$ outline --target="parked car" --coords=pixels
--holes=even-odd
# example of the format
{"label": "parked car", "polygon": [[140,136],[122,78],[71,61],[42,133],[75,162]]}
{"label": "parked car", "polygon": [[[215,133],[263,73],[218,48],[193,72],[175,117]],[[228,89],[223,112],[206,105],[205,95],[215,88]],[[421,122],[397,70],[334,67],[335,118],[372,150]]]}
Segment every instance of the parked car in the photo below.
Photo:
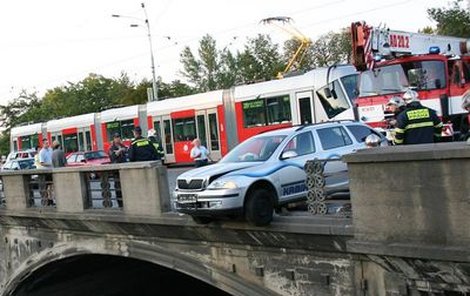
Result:
{"label": "parked car", "polygon": [[[306,199],[307,189],[305,184],[306,176],[304,166],[307,160],[317,159],[333,159],[365,147],[365,140],[371,133],[380,137],[382,145],[388,145],[385,137],[377,131],[362,123],[350,121],[341,121],[287,128],[260,134],[244,141],[228,153],[219,163],[191,170],[182,174],[178,177],[174,194],[175,200],[175,207],[178,212],[191,215],[196,223],[207,223],[217,216],[226,216],[243,215],[248,222],[258,226],[270,224],[273,216],[273,210],[289,203]],[[340,161],[332,161],[325,168],[325,172],[342,172],[347,169],[346,164]],[[348,182],[346,175],[345,179],[337,182]]]}
{"label": "parked car", "polygon": [[34,158],[35,154],[36,156],[36,151],[33,149],[29,150],[15,151],[9,153],[6,159],[5,163],[9,161],[9,160],[18,159]]}
{"label": "parked car", "polygon": [[67,156],[67,166],[92,166],[97,165],[108,164],[111,162],[109,156],[104,151],[100,150],[95,151],[79,152],[73,152]]}
{"label": "parked car", "polygon": [[20,158],[16,159],[11,159],[6,162],[2,167],[2,170],[19,170],[30,169],[34,169],[36,168],[34,158]]}

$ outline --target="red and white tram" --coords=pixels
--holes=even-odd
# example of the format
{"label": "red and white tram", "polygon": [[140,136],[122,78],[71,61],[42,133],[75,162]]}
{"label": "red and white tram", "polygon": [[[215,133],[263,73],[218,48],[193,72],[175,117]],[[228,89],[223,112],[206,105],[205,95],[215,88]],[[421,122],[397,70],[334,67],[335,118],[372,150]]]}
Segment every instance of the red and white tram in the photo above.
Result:
{"label": "red and white tram", "polygon": [[198,137],[210,151],[213,159],[218,159],[224,155],[238,143],[256,134],[269,130],[300,124],[333,120],[354,119],[353,102],[356,96],[357,74],[355,67],[350,65],[340,65],[327,68],[315,69],[302,75],[253,84],[236,86],[230,89],[214,91],[131,106],[106,110],[101,112],[54,120],[44,123],[12,128],[11,150],[24,149],[23,139],[29,139],[29,148],[38,145],[45,134],[50,139],[60,141],[67,152],[101,149],[107,151],[114,133],[119,133],[128,145],[132,136],[132,129],[139,124],[146,135],[149,130],[153,129],[162,143],[167,163],[183,163],[190,162],[189,154],[192,139]]}

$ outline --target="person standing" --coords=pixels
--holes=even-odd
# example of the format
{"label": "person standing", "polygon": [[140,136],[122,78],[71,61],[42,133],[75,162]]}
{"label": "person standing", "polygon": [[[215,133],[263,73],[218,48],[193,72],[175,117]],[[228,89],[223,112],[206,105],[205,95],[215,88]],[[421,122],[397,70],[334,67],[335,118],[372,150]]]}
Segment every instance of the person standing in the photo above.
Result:
{"label": "person standing", "polygon": [[164,156],[164,152],[161,145],[160,144],[155,135],[151,136],[149,136],[148,139],[154,146],[157,152],[157,160],[162,160]]}
{"label": "person standing", "polygon": [[129,149],[129,159],[131,162],[142,161],[150,161],[158,159],[158,155],[157,151],[154,146],[149,140],[142,137],[142,131],[140,127],[136,126],[134,130],[134,138]]}
{"label": "person standing", "polygon": [[195,162],[195,167],[199,167],[204,166],[208,164],[208,160],[209,158],[212,162],[212,159],[210,159],[209,152],[206,147],[203,146],[198,138],[195,138],[192,143],[193,147],[190,152],[190,156]]}
{"label": "person standing", "polygon": [[109,153],[110,158],[112,163],[123,163],[127,162],[127,152],[128,148],[123,144],[120,135],[116,132],[113,137],[113,141],[108,153]]}
{"label": "person standing", "polygon": [[416,144],[435,143],[435,137],[440,137],[443,124],[438,117],[435,111],[432,109],[422,106],[419,100],[418,95],[415,91],[409,90],[404,93],[403,98],[406,104],[406,110],[399,114],[397,118],[397,123],[395,131],[395,144],[399,145],[406,144]]}
{"label": "person standing", "polygon": [[65,167],[67,163],[64,152],[61,148],[61,147],[58,141],[54,141],[52,147],[53,147],[52,158],[52,164],[54,168],[61,167]]}
{"label": "person standing", "polygon": [[39,153],[39,163],[42,168],[52,168],[52,151],[49,145],[49,141],[46,139],[44,139],[43,142],[43,146]]}

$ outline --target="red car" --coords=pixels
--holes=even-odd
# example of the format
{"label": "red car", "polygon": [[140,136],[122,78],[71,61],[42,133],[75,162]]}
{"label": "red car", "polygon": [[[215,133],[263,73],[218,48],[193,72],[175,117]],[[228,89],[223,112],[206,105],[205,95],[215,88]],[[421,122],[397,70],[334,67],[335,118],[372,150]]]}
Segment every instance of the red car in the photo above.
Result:
{"label": "red car", "polygon": [[91,166],[98,165],[107,164],[111,163],[109,156],[104,151],[100,150],[95,151],[79,152],[74,152],[67,156],[67,166],[75,167],[76,166]]}

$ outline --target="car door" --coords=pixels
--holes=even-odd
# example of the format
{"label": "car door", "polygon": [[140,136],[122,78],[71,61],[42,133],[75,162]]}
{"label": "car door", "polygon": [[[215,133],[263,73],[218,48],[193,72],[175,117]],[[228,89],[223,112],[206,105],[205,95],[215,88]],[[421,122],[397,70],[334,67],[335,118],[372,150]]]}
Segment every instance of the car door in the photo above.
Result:
{"label": "car door", "polygon": [[347,164],[341,160],[343,155],[354,152],[358,147],[353,141],[343,126],[337,125],[339,126],[334,126],[316,129],[316,135],[320,144],[322,151],[318,153],[320,159],[322,159],[326,161],[324,169],[325,176],[329,176],[327,180],[327,185],[342,187],[347,186],[348,182],[347,168]]}
{"label": "car door", "polygon": [[313,135],[311,131],[305,131],[291,138],[283,148],[280,159],[280,166],[283,168],[278,171],[278,178],[280,186],[278,189],[278,194],[280,203],[285,203],[289,201],[300,199],[306,197],[307,188],[305,184],[306,176],[304,169],[304,166],[307,160],[313,159],[316,151],[315,143]]}

